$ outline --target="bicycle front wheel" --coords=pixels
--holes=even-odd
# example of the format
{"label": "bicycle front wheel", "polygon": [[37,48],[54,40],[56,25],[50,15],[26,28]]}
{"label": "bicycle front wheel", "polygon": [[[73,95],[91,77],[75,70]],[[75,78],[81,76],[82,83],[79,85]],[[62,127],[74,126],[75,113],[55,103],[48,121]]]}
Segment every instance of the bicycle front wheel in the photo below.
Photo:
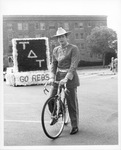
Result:
{"label": "bicycle front wheel", "polygon": [[[62,132],[64,127],[64,109],[62,103],[62,101],[60,100],[58,100],[58,96],[54,96],[56,97],[52,97],[47,100],[44,105],[42,111],[41,119],[42,125],[44,132],[46,135],[48,137],[52,139],[56,139]],[[51,124],[52,118],[53,120],[53,116],[56,117],[56,120],[54,124],[52,126]]]}

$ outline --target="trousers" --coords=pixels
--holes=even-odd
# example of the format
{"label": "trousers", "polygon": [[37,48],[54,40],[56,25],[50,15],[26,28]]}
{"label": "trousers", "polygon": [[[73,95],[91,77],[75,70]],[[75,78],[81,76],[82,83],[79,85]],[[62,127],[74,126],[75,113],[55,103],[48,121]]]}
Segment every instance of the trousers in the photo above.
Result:
{"label": "trousers", "polygon": [[[70,118],[72,128],[73,127],[78,127],[79,123],[79,112],[78,105],[77,92],[77,88],[73,87],[75,88],[68,88],[69,91],[68,94],[65,95],[65,96],[67,100],[68,109]],[[58,85],[56,84],[54,84],[51,90],[50,98],[51,97],[52,97],[56,95],[57,93]],[[50,103],[55,103],[53,102],[52,102]],[[50,104],[48,105],[53,105],[51,104]]]}

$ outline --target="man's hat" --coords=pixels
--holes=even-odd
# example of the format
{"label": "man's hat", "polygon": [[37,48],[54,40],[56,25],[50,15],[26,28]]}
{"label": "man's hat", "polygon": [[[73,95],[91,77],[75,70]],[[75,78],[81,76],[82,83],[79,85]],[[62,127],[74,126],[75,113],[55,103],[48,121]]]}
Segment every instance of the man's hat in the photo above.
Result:
{"label": "man's hat", "polygon": [[61,27],[59,27],[56,33],[57,34],[51,37],[52,38],[56,38],[62,35],[70,35],[71,33],[69,30],[68,32]]}

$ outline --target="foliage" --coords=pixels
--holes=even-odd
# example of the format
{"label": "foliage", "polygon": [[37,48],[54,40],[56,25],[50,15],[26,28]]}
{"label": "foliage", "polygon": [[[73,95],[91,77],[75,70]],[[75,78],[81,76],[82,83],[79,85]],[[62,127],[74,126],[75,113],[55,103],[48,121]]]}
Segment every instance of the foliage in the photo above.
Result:
{"label": "foliage", "polygon": [[117,48],[117,43],[118,45],[117,40],[115,40],[113,41],[110,43],[109,42],[109,47],[114,49],[115,51],[119,50]]}
{"label": "foliage", "polygon": [[104,61],[106,53],[111,52],[115,51],[114,50],[114,48],[110,46],[110,42],[111,43],[116,40],[117,40],[117,35],[115,31],[105,26],[100,26],[102,27],[96,27],[93,29],[92,30],[90,35],[88,36],[87,37],[87,48],[90,49],[91,53],[94,54],[92,53],[100,54],[102,55],[103,65],[106,63]]}

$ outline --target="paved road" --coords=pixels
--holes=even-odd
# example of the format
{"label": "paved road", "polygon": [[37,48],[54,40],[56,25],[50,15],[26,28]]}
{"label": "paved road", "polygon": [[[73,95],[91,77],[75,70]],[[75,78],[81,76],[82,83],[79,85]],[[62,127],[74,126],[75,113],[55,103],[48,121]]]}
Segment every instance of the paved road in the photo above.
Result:
{"label": "paved road", "polygon": [[91,69],[92,70],[82,70],[78,71],[81,85],[78,89],[78,93],[80,114],[80,121],[79,128],[80,130],[78,134],[74,135],[69,134],[71,128],[69,124],[64,130],[62,134],[58,139],[54,140],[47,138],[43,132],[41,125],[40,118],[42,107],[44,103],[48,96],[44,95],[42,90],[44,86],[35,86],[19,87],[15,87],[9,86],[4,83],[4,142],[5,146],[31,146],[54,145],[118,145],[118,95],[117,93],[118,89],[117,75],[113,75],[108,69],[95,70]]}

